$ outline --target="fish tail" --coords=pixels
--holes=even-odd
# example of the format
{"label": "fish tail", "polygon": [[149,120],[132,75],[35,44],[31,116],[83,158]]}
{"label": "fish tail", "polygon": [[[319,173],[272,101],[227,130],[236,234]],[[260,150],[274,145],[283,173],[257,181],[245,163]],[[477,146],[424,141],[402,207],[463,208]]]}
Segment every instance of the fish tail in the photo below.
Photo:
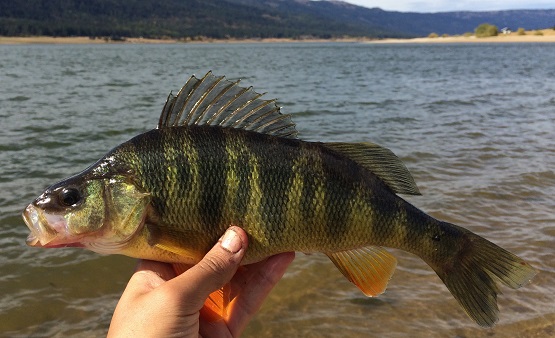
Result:
{"label": "fish tail", "polygon": [[449,223],[443,223],[444,228],[457,232],[462,232],[462,237],[455,249],[448,249],[454,254],[446,255],[447,259],[442,262],[428,262],[436,272],[465,311],[479,326],[492,327],[498,319],[497,295],[500,291],[497,284],[496,279],[515,290],[528,283],[538,272],[533,267],[517,256],[489,241],[465,229]]}

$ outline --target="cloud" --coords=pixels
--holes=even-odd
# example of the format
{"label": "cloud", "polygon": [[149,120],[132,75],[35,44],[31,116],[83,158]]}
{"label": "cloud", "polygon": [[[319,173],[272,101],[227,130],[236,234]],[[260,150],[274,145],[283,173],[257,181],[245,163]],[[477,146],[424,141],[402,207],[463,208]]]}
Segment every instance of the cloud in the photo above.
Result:
{"label": "cloud", "polygon": [[385,10],[411,12],[434,12],[457,11],[483,11],[498,10],[521,9],[555,9],[555,2],[552,0],[538,0],[534,1],[516,0],[494,1],[472,0],[453,1],[441,0],[423,0],[417,1],[405,0],[397,1],[379,0],[375,1],[369,0],[346,0],[347,2],[370,8],[377,7],[381,8]]}

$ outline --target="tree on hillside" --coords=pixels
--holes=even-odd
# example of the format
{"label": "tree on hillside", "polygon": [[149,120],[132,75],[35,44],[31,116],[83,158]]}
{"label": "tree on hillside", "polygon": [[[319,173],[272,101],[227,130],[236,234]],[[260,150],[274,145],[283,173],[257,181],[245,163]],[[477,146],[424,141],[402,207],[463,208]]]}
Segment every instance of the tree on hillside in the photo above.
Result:
{"label": "tree on hillside", "polygon": [[496,26],[486,23],[479,25],[475,30],[475,36],[479,38],[482,37],[498,36],[498,29]]}

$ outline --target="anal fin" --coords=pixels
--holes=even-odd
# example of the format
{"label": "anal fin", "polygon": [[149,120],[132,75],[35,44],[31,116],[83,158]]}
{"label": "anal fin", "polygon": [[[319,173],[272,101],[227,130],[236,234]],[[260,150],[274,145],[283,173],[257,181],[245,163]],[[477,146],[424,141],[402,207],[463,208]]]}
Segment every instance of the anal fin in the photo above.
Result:
{"label": "anal fin", "polygon": [[396,258],[384,249],[375,245],[356,249],[331,253],[326,254],[347,279],[357,286],[366,296],[373,297],[378,295],[384,292],[390,279],[394,272],[397,264]]}

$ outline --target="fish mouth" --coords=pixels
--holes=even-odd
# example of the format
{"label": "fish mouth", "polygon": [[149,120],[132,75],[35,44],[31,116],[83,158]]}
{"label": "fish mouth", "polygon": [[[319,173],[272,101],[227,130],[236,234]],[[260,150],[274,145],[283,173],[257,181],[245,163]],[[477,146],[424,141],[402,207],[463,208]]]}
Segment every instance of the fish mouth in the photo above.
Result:
{"label": "fish mouth", "polygon": [[63,217],[58,215],[51,215],[47,213],[31,204],[24,210],[22,215],[25,222],[30,231],[30,233],[25,241],[27,245],[35,247],[52,247],[57,246],[53,241],[60,236],[60,230],[67,229],[67,223]]}

